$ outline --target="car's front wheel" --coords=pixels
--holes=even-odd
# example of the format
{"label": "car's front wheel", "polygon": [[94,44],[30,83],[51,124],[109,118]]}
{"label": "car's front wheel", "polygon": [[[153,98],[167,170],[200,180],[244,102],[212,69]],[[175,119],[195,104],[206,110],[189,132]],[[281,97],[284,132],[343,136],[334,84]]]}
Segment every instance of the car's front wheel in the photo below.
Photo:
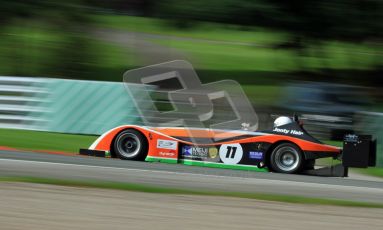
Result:
{"label": "car's front wheel", "polygon": [[141,133],[136,130],[132,129],[128,129],[121,132],[117,135],[113,144],[113,150],[117,157],[124,160],[144,160],[147,154],[148,150],[148,143],[146,137]]}
{"label": "car's front wheel", "polygon": [[272,170],[276,172],[289,174],[298,173],[302,168],[303,162],[304,160],[300,149],[295,145],[291,143],[282,143],[275,147],[272,152],[270,156],[270,166]]}

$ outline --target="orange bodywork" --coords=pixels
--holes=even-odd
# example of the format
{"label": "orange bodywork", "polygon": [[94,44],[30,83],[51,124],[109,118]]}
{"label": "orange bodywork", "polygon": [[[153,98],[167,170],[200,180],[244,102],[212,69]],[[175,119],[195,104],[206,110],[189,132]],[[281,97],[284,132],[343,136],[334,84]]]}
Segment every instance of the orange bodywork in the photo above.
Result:
{"label": "orange bodywork", "polygon": [[188,145],[203,146],[212,146],[224,144],[231,144],[238,143],[240,144],[258,142],[266,142],[272,144],[279,142],[291,142],[297,145],[302,151],[323,152],[341,153],[341,149],[333,146],[308,141],[295,137],[275,134],[263,133],[250,137],[240,138],[233,140],[220,142],[216,142],[209,144],[194,143],[182,140],[177,137],[209,138],[224,139],[239,137],[254,132],[218,130],[198,129],[172,128],[153,128],[131,125],[125,125],[112,129],[97,139],[90,148],[91,150],[110,151],[113,144],[113,141],[117,134],[126,129],[134,129],[139,131],[148,139],[149,147],[148,156],[176,159],[178,158],[178,146],[174,149],[170,149],[162,150],[156,147],[159,140],[174,141]]}

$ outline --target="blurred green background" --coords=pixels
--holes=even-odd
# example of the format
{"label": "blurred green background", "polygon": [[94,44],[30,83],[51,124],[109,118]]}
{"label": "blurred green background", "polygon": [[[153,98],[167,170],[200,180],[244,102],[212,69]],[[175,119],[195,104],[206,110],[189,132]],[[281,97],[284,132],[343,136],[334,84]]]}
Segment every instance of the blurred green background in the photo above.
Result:
{"label": "blurred green background", "polygon": [[[304,1],[262,0],[218,0],[209,1],[161,0],[157,1],[119,0],[104,1],[84,0],[70,0],[63,2],[44,0],[15,0],[3,2],[0,17],[0,75],[50,77],[115,81],[121,81],[123,72],[129,69],[168,60],[183,58],[191,62],[204,82],[230,78],[236,80],[245,85],[278,85],[288,80],[308,80],[337,82],[371,86],[381,86],[383,82],[381,78],[383,62],[382,54],[382,22],[383,2],[379,0],[334,0],[330,1],[308,0]],[[255,88],[246,90],[250,93],[256,91],[262,96],[262,91],[270,92],[270,101],[275,91],[264,90]],[[260,101],[266,104],[268,99],[264,99]]]}

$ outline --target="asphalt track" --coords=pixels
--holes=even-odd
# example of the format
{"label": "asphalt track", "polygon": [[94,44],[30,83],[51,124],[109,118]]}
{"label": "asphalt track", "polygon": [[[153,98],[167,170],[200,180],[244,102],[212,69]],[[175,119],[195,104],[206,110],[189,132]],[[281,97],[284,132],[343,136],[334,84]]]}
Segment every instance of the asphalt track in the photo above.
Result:
{"label": "asphalt track", "polygon": [[292,195],[312,197],[383,203],[383,182],[377,181],[348,178],[339,178],[281,174],[219,169],[172,164],[125,161],[117,159],[109,159],[89,157],[13,151],[0,151],[0,176],[24,176],[82,180],[97,180],[119,182],[137,183],[157,186],[209,191],[261,193]]}

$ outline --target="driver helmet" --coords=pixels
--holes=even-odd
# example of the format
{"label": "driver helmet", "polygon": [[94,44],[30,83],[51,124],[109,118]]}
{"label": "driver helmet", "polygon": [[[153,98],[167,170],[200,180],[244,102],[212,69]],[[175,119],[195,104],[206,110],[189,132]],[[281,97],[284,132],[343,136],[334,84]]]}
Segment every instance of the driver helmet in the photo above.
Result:
{"label": "driver helmet", "polygon": [[274,127],[277,127],[292,123],[293,122],[292,119],[286,116],[280,116],[282,117],[277,117],[279,118],[275,119],[274,123]]}

